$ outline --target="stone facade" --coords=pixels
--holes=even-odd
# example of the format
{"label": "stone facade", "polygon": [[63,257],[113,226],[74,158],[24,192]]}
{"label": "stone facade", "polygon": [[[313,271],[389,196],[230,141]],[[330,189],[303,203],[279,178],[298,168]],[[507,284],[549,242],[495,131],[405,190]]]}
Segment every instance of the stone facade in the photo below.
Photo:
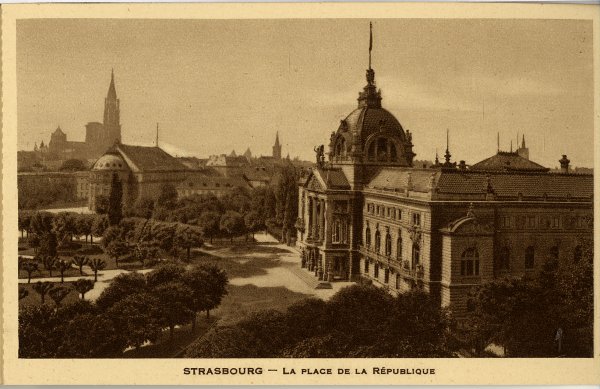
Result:
{"label": "stone facade", "polygon": [[347,117],[330,137],[329,160],[325,162],[323,147],[317,147],[317,166],[299,185],[298,244],[302,252],[302,265],[324,281],[365,279],[396,294],[418,288],[428,292],[443,306],[451,306],[457,315],[466,310],[468,295],[476,285],[502,277],[536,276],[548,257],[570,262],[581,253],[580,239],[593,237],[593,175],[570,174],[566,155],[561,159],[562,173],[556,173],[530,160],[524,139],[516,152],[501,152],[470,167],[464,161],[451,163],[451,155],[447,146],[444,163],[438,161],[429,168],[413,168],[412,137],[389,112],[381,108],[381,93],[375,88],[374,71],[367,71],[367,85],[359,95],[359,107]]}

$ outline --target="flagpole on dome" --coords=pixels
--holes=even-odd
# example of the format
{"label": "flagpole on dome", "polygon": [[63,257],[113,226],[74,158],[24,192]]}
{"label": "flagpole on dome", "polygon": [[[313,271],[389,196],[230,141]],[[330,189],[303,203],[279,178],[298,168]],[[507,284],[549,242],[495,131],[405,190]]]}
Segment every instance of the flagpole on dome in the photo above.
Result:
{"label": "flagpole on dome", "polygon": [[371,56],[373,40],[372,29],[372,22],[370,22],[370,32],[369,49],[369,70],[371,70]]}

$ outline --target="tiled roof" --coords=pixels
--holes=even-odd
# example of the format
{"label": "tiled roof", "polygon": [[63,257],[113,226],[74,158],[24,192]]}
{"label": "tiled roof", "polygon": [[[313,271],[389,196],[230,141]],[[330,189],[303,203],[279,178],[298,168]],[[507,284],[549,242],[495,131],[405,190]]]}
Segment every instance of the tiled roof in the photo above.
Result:
{"label": "tiled roof", "polygon": [[440,176],[437,186],[437,193],[456,194],[477,194],[486,193],[488,185],[488,176],[491,187],[495,195],[499,197],[518,197],[519,193],[524,197],[541,197],[545,195],[551,198],[591,198],[593,191],[593,175],[577,175],[542,173],[492,173],[488,175],[478,172],[445,172]]}
{"label": "tiled roof", "polygon": [[335,169],[329,168],[327,169],[313,169],[313,174],[317,174],[326,185],[328,189],[350,189],[350,185],[345,175],[341,169]]}
{"label": "tiled roof", "polygon": [[117,151],[121,153],[128,163],[130,160],[134,166],[129,166],[133,169],[141,171],[167,171],[188,170],[185,166],[174,157],[170,155],[158,147],[135,146],[129,145],[119,144],[115,146]]}
{"label": "tiled roof", "polygon": [[453,199],[459,200],[460,196],[485,195],[488,191],[488,185],[497,199],[508,198],[518,198],[519,194],[524,198],[542,198],[546,196],[550,199],[565,199],[569,198],[591,199],[593,192],[593,176],[578,174],[557,174],[542,172],[490,172],[429,169],[395,168],[384,168],[367,184],[368,188],[399,192],[404,192],[407,188],[410,176],[411,191],[429,193],[433,184],[435,193],[441,195],[451,195]]}
{"label": "tiled roof", "polygon": [[471,166],[471,170],[500,171],[548,171],[549,169],[545,167],[518,155],[517,153],[500,151],[495,155],[483,160]]}

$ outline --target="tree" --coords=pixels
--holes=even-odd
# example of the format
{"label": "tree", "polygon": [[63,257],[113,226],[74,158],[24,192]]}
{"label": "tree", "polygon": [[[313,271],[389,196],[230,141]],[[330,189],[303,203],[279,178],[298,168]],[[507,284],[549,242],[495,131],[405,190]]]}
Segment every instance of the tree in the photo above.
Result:
{"label": "tree", "polygon": [[147,284],[150,288],[153,288],[163,284],[174,282],[180,282],[183,278],[185,272],[185,268],[179,265],[172,263],[167,263],[154,270],[147,274],[146,278]]}
{"label": "tree", "polygon": [[21,234],[22,239],[24,236],[24,232],[28,232],[29,237],[29,233],[31,221],[31,213],[22,211],[18,211],[18,228],[21,233]]}
{"label": "tree", "polygon": [[283,167],[279,175],[279,179],[275,193],[276,199],[276,223],[282,227],[282,235],[281,240],[289,244],[294,231],[294,226],[298,213],[298,174],[293,165],[290,164]]}
{"label": "tree", "polygon": [[117,302],[107,310],[107,315],[114,324],[116,330],[123,335],[127,346],[138,348],[147,341],[154,342],[159,338],[161,331],[160,313],[158,310],[160,303],[158,299],[150,294],[144,292],[130,295]]}
{"label": "tree", "polygon": [[245,358],[250,357],[255,353],[257,341],[252,334],[237,327],[219,327],[214,328],[209,331],[197,341],[193,343],[187,348],[185,358]]}
{"label": "tree", "polygon": [[88,257],[84,256],[79,256],[77,255],[73,257],[73,264],[78,267],[81,276],[82,274],[83,276],[83,272],[82,270],[83,266],[88,265],[89,261],[90,261]]}
{"label": "tree", "polygon": [[102,245],[105,249],[106,248],[115,240],[124,240],[125,234],[125,233],[122,227],[118,226],[109,226],[104,232],[102,236]]}
{"label": "tree", "polygon": [[53,228],[53,223],[54,215],[48,212],[36,212],[31,218],[30,226],[31,232],[39,236],[43,236],[43,235],[51,233]]}
{"label": "tree", "polygon": [[96,198],[94,211],[98,214],[101,215],[105,215],[108,213],[109,207],[109,199],[107,196],[103,195],[97,195]]}
{"label": "tree", "polygon": [[52,271],[56,268],[57,264],[57,257],[53,256],[44,256],[42,259],[42,263],[45,269],[49,272],[49,276],[52,277]]}
{"label": "tree", "polygon": [[92,237],[93,225],[96,218],[92,215],[79,215],[76,220],[76,228],[77,234],[85,236],[85,242],[88,243],[88,237]]}
{"label": "tree", "polygon": [[27,274],[28,284],[30,283],[31,279],[32,273],[39,270],[38,269],[39,267],[37,263],[27,260],[29,261],[25,261],[21,266],[21,269],[28,273]]}
{"label": "tree", "polygon": [[64,274],[67,270],[71,268],[72,262],[68,260],[60,259],[57,262],[57,267],[59,272],[61,276],[61,283],[64,283]]}
{"label": "tree", "polygon": [[192,332],[194,332],[196,327],[196,321],[197,313],[201,311],[206,311],[208,320],[210,310],[216,308],[220,303],[223,296],[227,294],[226,287],[228,281],[225,272],[213,266],[199,266],[187,271],[183,275],[183,283],[192,290],[190,307],[194,312],[192,319]]}
{"label": "tree", "polygon": [[82,300],[85,300],[85,294],[94,288],[94,281],[87,279],[79,278],[74,284],[75,289],[79,292]]}
{"label": "tree", "polygon": [[176,245],[187,251],[186,252],[186,257],[188,262],[190,260],[190,256],[191,248],[197,247],[201,247],[203,243],[202,237],[199,232],[192,228],[188,226],[182,226],[184,227],[179,227],[176,233]]}
{"label": "tree", "polygon": [[40,239],[40,244],[38,252],[38,255],[43,256],[57,256],[57,245],[58,247],[57,239],[55,234],[51,232],[47,234],[42,235]]}
{"label": "tree", "polygon": [[246,230],[252,233],[252,237],[254,238],[254,233],[264,228],[264,221],[261,217],[260,212],[254,210],[247,213],[244,218],[245,226]]}
{"label": "tree", "polygon": [[219,226],[222,231],[229,235],[232,243],[233,237],[241,235],[244,231],[244,221],[242,217],[238,212],[232,211],[228,211],[221,217]]}
{"label": "tree", "polygon": [[66,287],[60,286],[53,288],[49,290],[48,294],[50,297],[54,302],[57,308],[59,308],[63,300],[67,297],[70,292],[71,289]]}
{"label": "tree", "polygon": [[108,217],[105,215],[96,215],[94,219],[92,230],[92,234],[90,237],[90,241],[93,245],[93,236],[97,236],[98,237],[103,236],[105,232],[109,226]]}
{"label": "tree", "polygon": [[158,257],[158,248],[154,244],[150,243],[138,242],[135,246],[133,252],[134,256],[141,264],[143,268],[148,262],[153,263]]}
{"label": "tree", "polygon": [[154,210],[154,200],[148,197],[144,197],[135,202],[135,203],[131,211],[132,211],[133,215],[144,218],[149,219],[151,218]]}
{"label": "tree", "polygon": [[41,304],[45,304],[45,297],[51,288],[52,290],[52,284],[49,282],[45,281],[43,282],[39,281],[34,284],[32,288],[35,292],[39,294],[41,299]]}
{"label": "tree", "polygon": [[76,159],[69,159],[64,162],[63,163],[59,169],[61,171],[82,171],[87,170],[87,168],[82,160]]}
{"label": "tree", "polygon": [[159,310],[162,320],[169,328],[169,340],[173,340],[175,326],[189,323],[193,315],[193,311],[190,307],[191,301],[192,290],[180,282],[168,282],[157,286],[152,290],[152,294],[157,297],[159,304]]}
{"label": "tree", "polygon": [[94,282],[97,282],[98,278],[98,272],[106,268],[106,262],[103,260],[99,258],[94,258],[90,261],[89,265],[92,270],[94,273]]}
{"label": "tree", "polygon": [[53,229],[60,244],[63,245],[67,242],[71,240],[73,236],[76,232],[76,221],[73,214],[66,212],[62,212],[57,214],[53,221]]}
{"label": "tree", "polygon": [[212,244],[214,236],[218,234],[219,230],[220,216],[217,212],[213,211],[206,211],[200,215],[200,217],[198,220],[198,224],[201,230],[202,235],[210,239],[210,243]]}
{"label": "tree", "polygon": [[106,248],[105,251],[108,256],[114,259],[117,267],[119,267],[119,258],[124,255],[128,252],[128,248],[124,241],[119,238],[110,242]]}
{"label": "tree", "polygon": [[21,300],[25,298],[29,295],[29,293],[27,289],[23,287],[19,287],[19,300]]}
{"label": "tree", "polygon": [[118,225],[123,217],[123,207],[122,200],[123,192],[122,183],[116,172],[114,172],[112,178],[111,187],[109,199],[108,210],[108,217],[110,225]]}
{"label": "tree", "polygon": [[62,335],[60,343],[56,351],[57,358],[99,358],[116,357],[120,356],[125,346],[122,334],[114,328],[112,321],[103,315],[88,313],[84,313],[76,316],[60,326]]}
{"label": "tree", "polygon": [[118,302],[130,295],[138,294],[147,291],[146,279],[143,274],[135,272],[127,273],[120,274],[114,278],[108,287],[102,291],[100,295],[96,300],[96,304],[100,309],[105,311]]}
{"label": "tree", "polygon": [[161,186],[159,195],[157,199],[157,204],[164,208],[171,209],[175,206],[177,199],[178,194],[176,189],[171,183],[166,183]]}

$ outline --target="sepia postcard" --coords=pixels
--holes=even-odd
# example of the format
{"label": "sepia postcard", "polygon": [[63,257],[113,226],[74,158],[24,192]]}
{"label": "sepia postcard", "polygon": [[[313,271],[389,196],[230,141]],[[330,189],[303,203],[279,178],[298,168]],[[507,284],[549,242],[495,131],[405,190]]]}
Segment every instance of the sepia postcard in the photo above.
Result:
{"label": "sepia postcard", "polygon": [[598,224],[598,190],[600,102],[600,5],[412,3],[138,4],[2,4],[2,219],[0,382],[7,384],[80,384],[257,385],[600,384],[600,372]]}

